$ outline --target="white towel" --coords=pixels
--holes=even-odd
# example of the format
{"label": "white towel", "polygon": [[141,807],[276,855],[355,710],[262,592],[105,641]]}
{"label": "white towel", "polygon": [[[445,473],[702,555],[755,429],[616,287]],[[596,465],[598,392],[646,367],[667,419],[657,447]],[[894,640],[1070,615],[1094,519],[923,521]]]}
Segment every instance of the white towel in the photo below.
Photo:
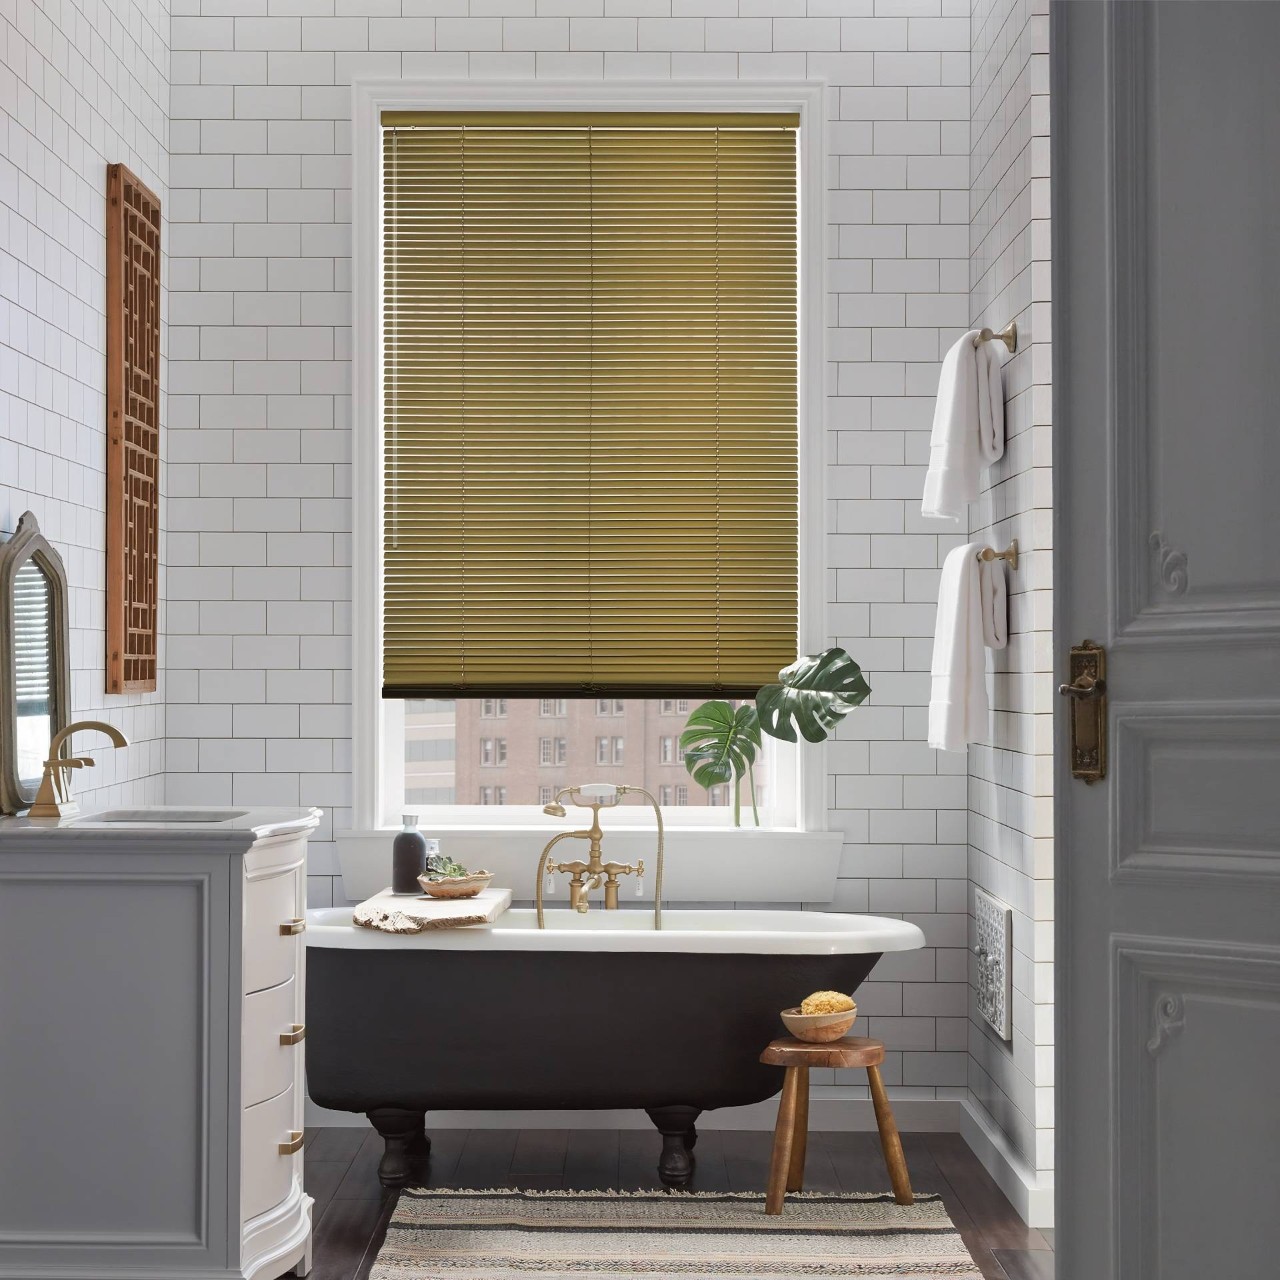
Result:
{"label": "white towel", "polygon": [[1003,650],[1008,644],[1008,610],[1005,565],[1004,561],[979,561],[979,593],[984,643],[987,648],[994,650]]}
{"label": "white towel", "polygon": [[929,707],[928,746],[943,750],[962,750],[966,744],[987,737],[988,710],[979,564],[976,557],[983,544],[974,542],[952,550],[947,556],[942,569],[932,663],[932,687]]}
{"label": "white towel", "polygon": [[974,346],[977,329],[967,333],[951,347],[943,361],[930,444],[930,458],[921,511],[927,517],[963,518],[967,503],[977,498],[981,470],[1001,457],[1004,450],[1004,407],[1000,357],[997,350],[1002,344],[994,339]]}

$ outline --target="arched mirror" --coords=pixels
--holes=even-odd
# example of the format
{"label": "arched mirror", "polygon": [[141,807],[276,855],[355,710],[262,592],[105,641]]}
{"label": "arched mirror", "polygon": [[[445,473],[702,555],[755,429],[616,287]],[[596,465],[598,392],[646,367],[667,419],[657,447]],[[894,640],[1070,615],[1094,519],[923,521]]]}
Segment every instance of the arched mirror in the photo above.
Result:
{"label": "arched mirror", "polygon": [[11,815],[27,809],[34,799],[53,736],[68,723],[69,678],[67,582],[62,559],[41,533],[34,514],[24,513],[13,536],[0,549],[0,728],[0,809]]}

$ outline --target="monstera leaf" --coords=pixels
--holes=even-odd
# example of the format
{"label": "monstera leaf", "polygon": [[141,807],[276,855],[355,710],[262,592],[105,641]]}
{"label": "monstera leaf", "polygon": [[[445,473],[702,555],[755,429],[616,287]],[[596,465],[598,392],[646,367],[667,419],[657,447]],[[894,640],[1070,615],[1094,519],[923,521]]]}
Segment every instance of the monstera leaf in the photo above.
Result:
{"label": "monstera leaf", "polygon": [[872,691],[858,665],[843,648],[835,647],[814,656],[802,657],[779,673],[779,683],[764,686],[757,692],[756,705],[760,729],[772,736],[791,742],[797,741],[797,730],[809,742],[822,742],[846,714],[865,700]]}
{"label": "monstera leaf", "polygon": [[697,783],[705,788],[732,782],[734,786],[734,822],[739,826],[741,816],[740,783],[743,776],[749,776],[753,814],[759,826],[752,769],[761,744],[761,730],[755,707],[749,704],[734,708],[728,701],[712,700],[696,708],[690,716],[680,738],[680,746],[687,769]]}

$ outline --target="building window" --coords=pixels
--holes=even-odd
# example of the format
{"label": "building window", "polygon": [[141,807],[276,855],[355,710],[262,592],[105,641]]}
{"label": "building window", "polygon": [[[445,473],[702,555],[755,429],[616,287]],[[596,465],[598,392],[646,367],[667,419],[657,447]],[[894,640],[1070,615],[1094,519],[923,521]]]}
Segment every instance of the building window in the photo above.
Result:
{"label": "building window", "polygon": [[615,736],[612,740],[612,764],[621,766],[624,762],[624,739],[619,736]]}
{"label": "building window", "polygon": [[488,786],[483,786],[479,788],[479,804],[486,806],[491,805],[493,801],[492,797],[493,793],[492,788]]}
{"label": "building window", "polygon": [[490,738],[484,738],[479,741],[480,764],[485,767],[494,765],[494,740]]}
{"label": "building window", "polygon": [[501,718],[507,716],[507,698],[486,698],[481,701],[481,715],[485,718]]}
{"label": "building window", "polygon": [[504,786],[499,786],[495,788],[495,803],[499,805],[505,805],[507,802],[507,788]]}
{"label": "building window", "polygon": [[556,699],[544,698],[539,701],[539,713],[542,718],[561,717],[567,715],[567,700],[562,698]]}
{"label": "building window", "polygon": [[495,754],[496,764],[503,767],[507,762],[507,740],[504,738],[499,738],[495,740]]}
{"label": "building window", "polygon": [[568,746],[567,739],[563,737],[559,737],[555,739],[556,745],[556,764],[561,765],[566,764],[568,759]]}
{"label": "building window", "polygon": [[610,763],[610,739],[607,737],[597,737],[596,742],[596,765],[606,765]]}
{"label": "building window", "polygon": [[552,803],[554,796],[554,788],[544,785],[539,787],[538,792],[538,804],[545,805]]}
{"label": "building window", "polygon": [[675,762],[675,744],[676,740],[670,736],[662,736],[659,740],[659,763],[664,764],[670,764]]}
{"label": "building window", "polygon": [[538,742],[539,764],[543,766],[548,766],[554,764],[553,751],[553,740],[549,737],[541,737]]}
{"label": "building window", "polygon": [[675,801],[676,806],[688,806],[688,789],[687,785],[678,785],[675,789],[676,794]]}
{"label": "building window", "polygon": [[676,714],[687,715],[690,709],[690,701],[687,699],[676,699]]}
{"label": "building window", "polygon": [[670,807],[672,803],[672,794],[673,790],[670,785],[662,785],[659,789],[659,804],[663,807]]}

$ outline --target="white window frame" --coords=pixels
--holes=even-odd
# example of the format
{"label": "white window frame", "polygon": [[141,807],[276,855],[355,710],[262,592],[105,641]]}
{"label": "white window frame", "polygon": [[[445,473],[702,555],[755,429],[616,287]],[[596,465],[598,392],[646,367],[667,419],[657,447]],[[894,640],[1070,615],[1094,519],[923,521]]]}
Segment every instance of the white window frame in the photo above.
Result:
{"label": "white window frame", "polygon": [[[799,117],[799,415],[799,650],[814,653],[828,644],[825,603],[825,360],[826,124],[823,80],[621,81],[605,84],[547,81],[478,82],[437,79],[357,80],[353,83],[352,288],[353,558],[361,570],[353,574],[353,618],[370,622],[356,627],[353,642],[352,834],[370,834],[394,829],[401,804],[394,794],[397,769],[403,771],[403,704],[381,699],[382,494],[381,383],[381,111],[386,110],[454,110],[796,112]],[[825,744],[806,744],[798,754],[794,814],[783,830],[824,833],[827,828]],[[495,806],[478,824],[470,805],[432,814],[434,830],[546,826],[537,806]],[[698,806],[682,813],[679,825],[706,828],[695,816],[711,808]]]}

